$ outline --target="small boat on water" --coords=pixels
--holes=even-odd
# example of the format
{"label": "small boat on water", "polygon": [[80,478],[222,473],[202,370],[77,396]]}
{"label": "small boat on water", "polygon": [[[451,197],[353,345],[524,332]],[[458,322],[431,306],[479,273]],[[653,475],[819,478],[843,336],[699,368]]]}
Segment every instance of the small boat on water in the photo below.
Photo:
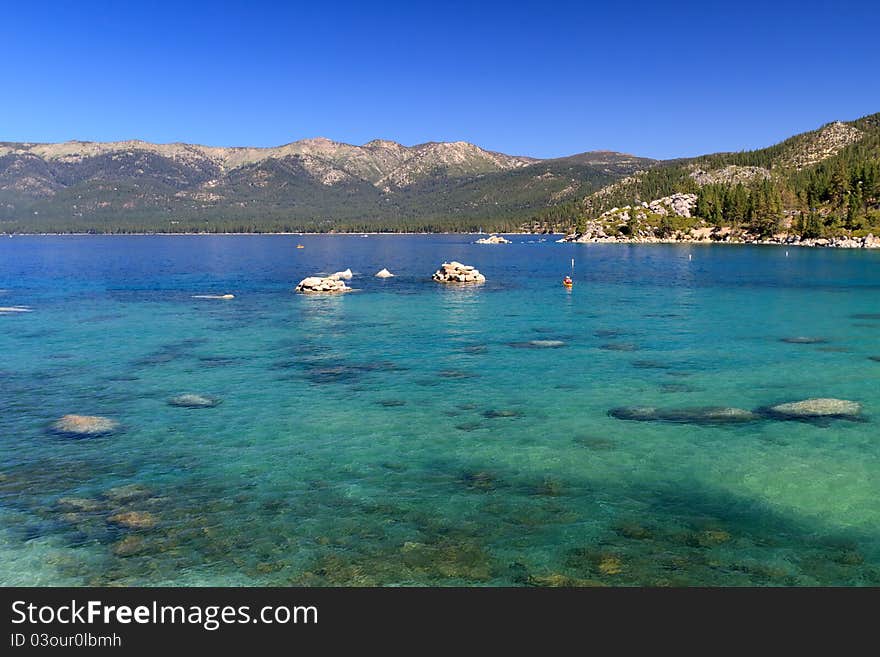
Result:
{"label": "small boat on water", "polygon": [[575,262],[572,257],[571,264],[571,275],[566,275],[563,279],[562,283],[565,288],[570,289],[573,287],[573,280],[574,266]]}
{"label": "small boat on water", "polygon": [[300,244],[297,244],[296,247],[297,249],[301,249],[305,248],[304,245]]}

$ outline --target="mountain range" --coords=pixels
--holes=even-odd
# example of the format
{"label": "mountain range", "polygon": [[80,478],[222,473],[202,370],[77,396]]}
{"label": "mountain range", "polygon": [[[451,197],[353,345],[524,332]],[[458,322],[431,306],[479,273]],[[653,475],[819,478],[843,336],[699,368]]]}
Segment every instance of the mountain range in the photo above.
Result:
{"label": "mountain range", "polygon": [[[270,148],[204,146],[184,143],[156,144],[142,141],[38,143],[0,142],[0,232],[202,232],[321,231],[562,230],[596,226],[613,234],[655,234],[702,225],[769,234],[782,229],[815,235],[880,231],[880,113],[849,121],[836,121],[763,149],[662,161],[609,151],[593,151],[556,159],[541,159],[489,151],[467,142],[432,142],[411,146],[378,139],[359,146],[319,137]],[[679,214],[669,206],[656,200],[686,194],[693,202]]]}
{"label": "mountain range", "polygon": [[228,148],[183,144],[155,144],[141,141],[38,143],[0,143],[0,231],[145,231],[360,230],[383,229],[406,230],[473,229],[482,225],[515,227],[526,217],[549,206],[580,198],[614,181],[654,164],[654,160],[609,152],[586,153],[559,159],[543,160],[488,151],[466,142],[432,142],[409,147],[387,140],[376,140],[357,146],[316,137],[273,148],[234,147]]}

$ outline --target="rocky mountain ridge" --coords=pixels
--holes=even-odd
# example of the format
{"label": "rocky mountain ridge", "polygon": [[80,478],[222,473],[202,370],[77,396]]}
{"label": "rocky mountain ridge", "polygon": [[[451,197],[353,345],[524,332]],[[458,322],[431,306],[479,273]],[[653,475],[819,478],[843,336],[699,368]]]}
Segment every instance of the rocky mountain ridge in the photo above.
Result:
{"label": "rocky mountain ridge", "polygon": [[403,187],[413,183],[433,171],[442,170],[449,175],[477,174],[523,167],[535,162],[535,158],[512,156],[485,150],[467,142],[430,142],[410,147],[388,140],[373,140],[360,147],[319,137],[294,142],[276,147],[218,147],[179,143],[159,144],[137,140],[102,142],[71,141],[59,143],[0,143],[0,157],[37,158],[48,164],[77,165],[94,158],[109,157],[111,161],[125,161],[151,155],[169,160],[179,165],[212,172],[219,176],[241,167],[293,157],[301,159],[306,170],[327,186],[351,179],[364,179],[381,188]]}
{"label": "rocky mountain ridge", "polygon": [[410,146],[379,138],[359,146],[315,137],[272,148],[207,146],[180,143],[158,144],[135,140],[114,142],[14,143],[0,141],[0,231],[214,231],[372,229],[436,230],[441,227],[474,228],[511,216],[508,224],[491,226],[513,228],[513,218],[577,198],[654,161],[606,151],[546,160],[489,151],[467,142],[431,142]]}

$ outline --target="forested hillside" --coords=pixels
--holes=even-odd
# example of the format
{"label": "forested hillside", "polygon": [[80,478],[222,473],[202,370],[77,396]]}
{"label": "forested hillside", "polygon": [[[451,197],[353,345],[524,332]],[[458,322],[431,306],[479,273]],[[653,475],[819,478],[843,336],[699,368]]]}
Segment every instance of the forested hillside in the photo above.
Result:
{"label": "forested hillside", "polygon": [[801,134],[768,148],[745,152],[713,154],[695,158],[665,162],[599,190],[572,207],[569,225],[582,227],[597,220],[613,225],[621,214],[621,208],[627,208],[628,231],[663,233],[671,218],[655,214],[647,207],[650,201],[677,194],[696,194],[696,207],[679,218],[675,226],[682,228],[706,225],[762,236],[785,232],[806,237],[859,236],[880,232],[880,113],[853,121],[830,123],[817,130]]}

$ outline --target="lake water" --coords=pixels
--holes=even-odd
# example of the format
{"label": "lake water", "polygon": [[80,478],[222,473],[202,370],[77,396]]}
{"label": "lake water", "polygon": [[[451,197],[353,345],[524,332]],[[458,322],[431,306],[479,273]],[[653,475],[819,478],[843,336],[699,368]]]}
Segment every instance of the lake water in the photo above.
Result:
{"label": "lake water", "polygon": [[[746,247],[575,245],[516,235],[511,246],[474,246],[472,236],[266,236],[86,237],[8,237],[0,240],[0,307],[28,306],[33,312],[0,314],[0,583],[32,585],[880,585],[880,252]],[[740,423],[714,423],[693,408],[727,406],[750,410],[816,397],[848,398],[863,405],[859,420],[793,421],[761,415]],[[115,434],[78,440],[51,433],[50,424],[66,413],[107,416],[122,423]],[[319,298],[292,293],[301,277],[349,268],[355,272],[350,295]],[[486,285],[458,288],[432,283],[430,274],[450,258],[477,266],[488,278]],[[656,407],[675,421],[634,421],[608,411],[629,406]],[[179,408],[167,401],[182,392],[213,396],[223,401],[214,408]],[[559,283],[574,259],[576,285],[568,292]],[[199,300],[192,295],[234,293],[234,300]],[[385,266],[398,276],[384,281],[371,276]]]}

